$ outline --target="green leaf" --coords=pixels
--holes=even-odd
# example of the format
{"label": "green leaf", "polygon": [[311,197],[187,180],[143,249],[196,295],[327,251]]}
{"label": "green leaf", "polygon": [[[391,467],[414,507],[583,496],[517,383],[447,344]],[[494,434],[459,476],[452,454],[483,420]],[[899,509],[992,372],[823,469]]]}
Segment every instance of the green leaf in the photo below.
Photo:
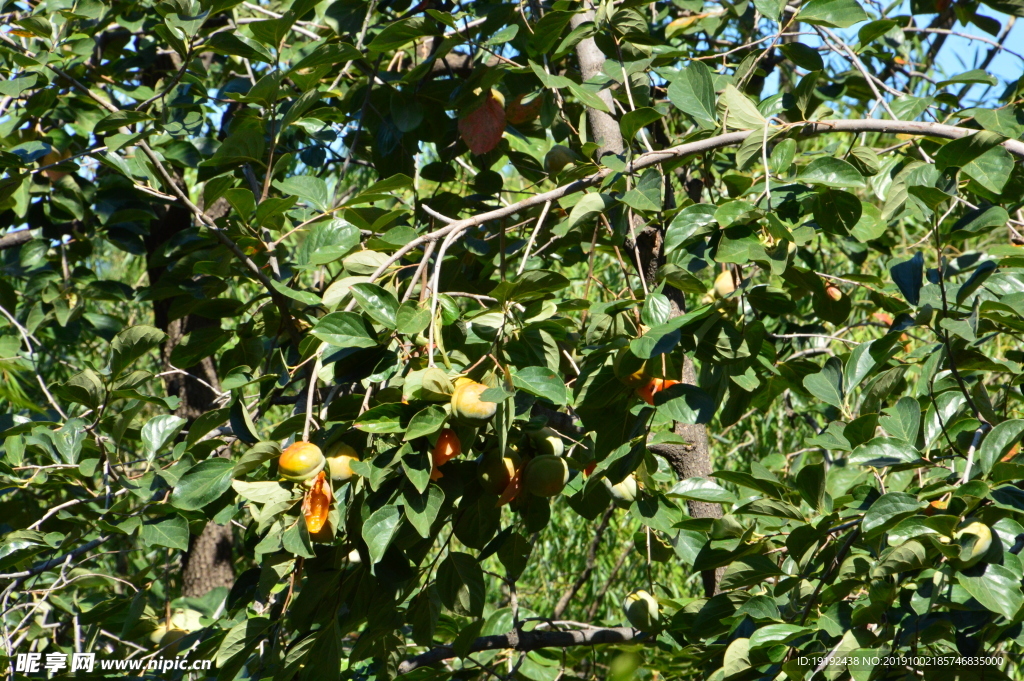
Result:
{"label": "green leaf", "polygon": [[373,347],[378,344],[375,334],[362,316],[354,312],[343,311],[330,313],[321,318],[313,328],[311,332],[315,337],[334,346],[341,348],[361,348]]}
{"label": "green leaf", "polygon": [[119,111],[111,113],[96,124],[93,130],[94,134],[99,135],[118,129],[122,127],[153,119],[153,118],[144,112],[130,111]]}
{"label": "green leaf", "polygon": [[403,496],[405,502],[404,507],[405,514],[413,528],[424,538],[429,538],[432,525],[436,519],[444,499],[444,492],[436,485],[429,485],[424,493],[416,495],[407,490]]}
{"label": "green leaf", "polygon": [[727,123],[729,127],[742,130],[762,129],[766,123],[766,119],[749,97],[741,92],[731,84],[726,86],[718,105],[720,109],[727,109],[728,113]]}
{"label": "green leaf", "polygon": [[497,554],[499,559],[506,571],[507,579],[518,580],[527,566],[532,550],[532,546],[529,540],[519,532],[514,532],[502,542]]}
{"label": "green leaf", "polygon": [[992,86],[998,85],[999,81],[994,75],[984,70],[978,69],[972,69],[958,74],[949,79],[941,81],[936,84],[936,88],[943,88],[955,84],[984,84]]}
{"label": "green leaf", "polygon": [[147,547],[161,546],[177,550],[184,551],[188,550],[189,538],[188,524],[182,516],[176,515],[153,522],[146,522],[141,525],[140,538]]}
{"label": "green leaf", "polygon": [[862,527],[865,537],[870,537],[894,525],[904,517],[920,510],[925,504],[919,501],[913,495],[901,492],[889,492],[876,499],[863,517]]}
{"label": "green leaf", "polygon": [[815,397],[830,405],[841,408],[844,399],[842,363],[838,358],[832,357],[826,363],[820,372],[805,376],[803,380],[804,387]]}
{"label": "green leaf", "polygon": [[282,548],[289,553],[302,558],[312,558],[316,556],[312,546],[312,542],[304,521],[300,519],[281,534]]}
{"label": "green leaf", "polygon": [[814,160],[799,172],[797,180],[804,183],[836,188],[858,188],[864,186],[864,178],[857,169],[847,161],[829,156],[823,156]]}
{"label": "green leaf", "polygon": [[170,503],[174,506],[183,510],[198,510],[215,501],[231,487],[234,464],[231,460],[215,457],[201,462],[187,471],[179,480],[175,486],[170,497]]}
{"label": "green leaf", "polygon": [[916,462],[920,460],[921,455],[913,445],[903,439],[877,437],[855,448],[849,458],[849,463],[870,466],[878,468]]}
{"label": "green leaf", "polygon": [[693,477],[677,482],[666,494],[671,497],[677,497],[690,500],[712,503],[736,503],[736,496],[708,478]]}
{"label": "green leaf", "polygon": [[209,40],[204,43],[202,51],[208,51],[224,55],[236,56],[256,62],[261,62],[270,64],[274,62],[274,55],[264,46],[248,37],[236,32],[219,32],[211,36]]}
{"label": "green leaf", "polygon": [[771,624],[755,630],[749,640],[749,646],[751,651],[776,645],[783,645],[814,631],[812,628],[790,624]]}
{"label": "green leaf", "polygon": [[106,392],[102,380],[98,374],[91,369],[87,369],[71,377],[57,389],[58,396],[84,405],[92,409],[96,409],[103,403]]}
{"label": "green leaf", "polygon": [[346,256],[359,244],[360,232],[356,227],[341,219],[334,219],[329,221],[322,221],[314,225],[296,253],[298,264],[304,267],[328,264],[336,261]]}
{"label": "green leaf", "polygon": [[272,623],[271,619],[264,617],[252,617],[231,628],[224,637],[216,654],[216,664],[219,669],[228,668],[231,662],[238,664],[257,646],[260,639]]}
{"label": "green leaf", "polygon": [[272,504],[289,501],[295,497],[293,491],[276,481],[270,481],[248,482],[240,480],[233,480],[231,486],[240,497],[248,501],[261,504]]}
{"label": "green leaf", "polygon": [[423,331],[429,326],[430,320],[430,314],[429,310],[419,306],[410,300],[401,304],[398,309],[396,315],[396,329],[399,333],[407,335],[414,335]]}
{"label": "green leaf", "polygon": [[695,204],[683,208],[670,223],[665,235],[665,249],[667,253],[675,250],[691,239],[716,230],[716,206],[709,204]]}
{"label": "green leaf", "polygon": [[345,206],[352,206],[392,199],[394,194],[403,189],[413,187],[412,177],[399,173],[376,182],[354,197],[345,202]]}
{"label": "green leaf", "polygon": [[297,196],[322,212],[326,212],[330,207],[330,196],[326,183],[323,179],[310,175],[302,175],[274,181],[273,186],[285,194]]}
{"label": "green leaf", "polygon": [[185,335],[174,347],[170,355],[170,363],[181,370],[198,365],[204,358],[213,356],[222,347],[232,339],[232,333],[217,326],[196,329]]}
{"label": "green leaf", "polygon": [[852,193],[837,189],[825,188],[818,192],[813,208],[814,219],[822,228],[827,233],[842,237],[852,233],[861,219],[863,208],[862,202]]}
{"label": "green leaf", "polygon": [[779,48],[787,58],[797,66],[808,71],[819,71],[824,69],[824,63],[817,49],[810,47],[799,42],[780,44]]}
{"label": "green leaf", "polygon": [[353,427],[368,433],[397,433],[405,430],[401,423],[406,414],[406,405],[395,403],[386,403],[375,406],[362,414],[353,422]]}
{"label": "green leaf", "polygon": [[1024,419],[1011,419],[998,424],[984,438],[976,453],[976,464],[983,473],[989,473],[995,464],[1008,454],[1014,445],[1019,444],[1024,436]]}
{"label": "green leaf", "polygon": [[812,0],[803,5],[796,19],[797,21],[834,28],[845,28],[870,18],[859,3],[855,0]]}
{"label": "green leaf", "polygon": [[186,422],[184,418],[173,415],[158,415],[149,420],[143,427],[141,433],[147,459],[152,460],[167,446],[169,442],[177,436]]}
{"label": "green leaf", "polygon": [[555,372],[545,367],[531,366],[517,371],[512,375],[514,385],[518,388],[549,401],[559,406],[564,406],[567,402],[567,388],[564,380]]}
{"label": "green leaf", "polygon": [[403,440],[408,441],[431,434],[441,429],[447,416],[446,411],[435,405],[431,405],[417,412],[410,420]]}
{"label": "green leaf", "polygon": [[232,403],[229,413],[229,421],[232,431],[237,438],[246,444],[251,445],[255,445],[261,440],[256,430],[255,425],[244,404],[243,396],[239,395]]}
{"label": "green leaf", "polygon": [[650,107],[640,107],[623,115],[620,121],[620,128],[623,138],[628,141],[632,141],[641,129],[662,118],[662,114]]}
{"label": "green leaf", "polygon": [[939,171],[943,171],[950,167],[957,167],[962,168],[1001,142],[1004,138],[999,134],[983,130],[959,139],[954,140],[944,145],[934,156],[935,166]]}
{"label": "green leaf", "polygon": [[678,75],[669,83],[668,96],[673,105],[691,116],[704,128],[714,128],[717,122],[715,90],[712,77],[712,71],[702,61],[691,61],[689,65],[680,71]]}
{"label": "green leaf", "polygon": [[380,561],[398,530],[401,520],[401,513],[396,505],[386,505],[375,511],[363,524],[360,534],[367,545],[371,562],[376,564]]}
{"label": "green leaf", "polygon": [[579,201],[575,204],[569,214],[568,223],[569,229],[588,219],[603,212],[614,203],[613,199],[609,196],[605,194],[595,193],[588,193],[581,197]]}
{"label": "green leaf", "polygon": [[859,29],[858,36],[862,48],[889,32],[893,28],[898,25],[897,21],[889,19],[872,21]]}
{"label": "green leaf", "polygon": [[1002,193],[1014,168],[1014,159],[1010,152],[1002,146],[994,146],[961,168],[962,172],[987,190],[995,194]]}
{"label": "green leaf", "polygon": [[399,305],[397,298],[389,291],[378,285],[370,283],[355,283],[350,288],[352,295],[370,317],[390,329],[395,329],[397,325],[397,313]]}
{"label": "green leaf", "polygon": [[894,282],[900,290],[906,300],[912,305],[916,306],[920,301],[920,292],[923,285],[923,268],[924,260],[922,252],[917,252],[912,258],[890,267],[890,273]]}
{"label": "green leaf", "polygon": [[823,464],[807,464],[802,467],[796,477],[795,486],[800,495],[812,509],[821,510],[826,494],[826,474]]}
{"label": "green leaf", "polygon": [[1003,565],[986,563],[977,575],[972,569],[971,574],[957,573],[957,580],[960,585],[988,610],[1002,615],[1009,620],[1013,620],[1024,603],[1024,594],[1021,590],[1021,581],[1019,576]]}
{"label": "green leaf", "polygon": [[716,406],[713,398],[698,387],[689,384],[679,383],[654,394],[654,402],[659,414],[676,422],[691,424],[701,424],[708,423],[714,415]]}
{"label": "green leaf", "polygon": [[744,677],[752,671],[753,671],[749,657],[750,655],[750,639],[746,638],[735,638],[729,644],[725,651],[723,659],[723,678],[729,681]]}
{"label": "green leaf", "polygon": [[569,286],[570,282],[564,275],[548,270],[528,270],[514,280],[500,283],[489,294],[502,303],[513,301],[524,303],[543,297],[548,294],[561,290]]}
{"label": "green leaf", "polygon": [[479,618],[483,612],[485,597],[485,588],[482,568],[471,555],[455,551],[451,551],[438,567],[436,580],[441,601],[448,608],[459,614]]}
{"label": "green leaf", "polygon": [[370,43],[367,47],[369,51],[380,53],[389,52],[401,48],[420,37],[440,35],[440,30],[434,22],[426,17],[416,16],[388,24]]}
{"label": "green leaf", "polygon": [[137,325],[126,329],[117,334],[111,344],[111,355],[110,366],[111,376],[116,378],[136,361],[150,351],[158,347],[167,336],[164,332],[151,326]]}
{"label": "green leaf", "polygon": [[638,211],[656,212],[662,210],[662,200],[663,194],[661,173],[655,168],[648,168],[641,176],[635,188],[626,192],[622,197],[622,202]]}
{"label": "green leaf", "polygon": [[290,71],[295,72],[300,72],[307,69],[313,69],[317,67],[331,65],[363,58],[363,53],[350,44],[344,43],[326,43],[319,46],[307,55],[292,65]]}
{"label": "green leaf", "polygon": [[914,444],[920,431],[921,415],[921,407],[916,399],[905,395],[894,406],[883,409],[884,415],[879,420],[879,424],[887,433],[908,443]]}

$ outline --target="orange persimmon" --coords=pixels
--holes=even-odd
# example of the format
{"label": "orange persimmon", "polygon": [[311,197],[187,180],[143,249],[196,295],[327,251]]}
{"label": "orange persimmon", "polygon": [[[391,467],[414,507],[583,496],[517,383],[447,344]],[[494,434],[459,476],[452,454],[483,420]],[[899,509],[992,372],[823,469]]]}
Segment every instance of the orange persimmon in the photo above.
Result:
{"label": "orange persimmon", "polygon": [[439,435],[436,443],[432,452],[432,464],[431,479],[434,480],[440,479],[444,475],[440,472],[439,468],[450,460],[462,454],[461,443],[455,431],[451,429],[443,429]]}
{"label": "orange persimmon", "polygon": [[636,395],[642,399],[650,405],[654,406],[654,395],[679,383],[679,381],[669,379],[651,378],[647,383],[636,390]]}

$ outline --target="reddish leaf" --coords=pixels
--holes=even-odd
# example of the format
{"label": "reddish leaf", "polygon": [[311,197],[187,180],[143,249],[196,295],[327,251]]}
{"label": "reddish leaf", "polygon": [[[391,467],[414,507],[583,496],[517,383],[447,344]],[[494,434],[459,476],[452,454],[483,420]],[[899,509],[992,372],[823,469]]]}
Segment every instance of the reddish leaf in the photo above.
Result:
{"label": "reddish leaf", "polygon": [[486,153],[494,149],[499,143],[505,128],[505,113],[501,103],[492,95],[479,107],[475,109],[459,120],[458,125],[460,135],[472,152],[477,155]]}
{"label": "reddish leaf", "polygon": [[514,125],[519,125],[533,120],[539,116],[543,105],[543,96],[536,96],[529,102],[523,105],[523,100],[528,94],[521,94],[516,97],[508,107],[506,114],[506,119],[509,124]]}

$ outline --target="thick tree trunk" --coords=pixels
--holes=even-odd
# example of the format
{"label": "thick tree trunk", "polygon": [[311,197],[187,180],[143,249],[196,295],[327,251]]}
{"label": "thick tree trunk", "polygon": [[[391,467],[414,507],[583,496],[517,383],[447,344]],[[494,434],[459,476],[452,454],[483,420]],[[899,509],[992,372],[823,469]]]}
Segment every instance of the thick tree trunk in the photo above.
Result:
{"label": "thick tree trunk", "polygon": [[[601,156],[607,153],[620,154],[625,150],[618,122],[611,114],[595,109],[588,109],[587,115],[591,138],[601,146],[597,156]],[[583,81],[586,81],[601,71],[605,57],[592,38],[587,38],[577,43],[575,50]],[[584,23],[594,21],[594,12],[591,0],[584,0],[585,11],[576,13],[570,20],[570,24],[573,29]],[[615,111],[614,101],[610,91],[603,89],[598,94],[611,112]]]}
{"label": "thick tree trunk", "polygon": [[[177,319],[170,319],[172,298],[154,301],[154,324],[168,335],[161,351],[162,368],[164,372],[179,369],[188,374],[172,373],[163,376],[167,394],[179,397],[180,401],[176,414],[190,421],[214,408],[219,383],[215,366],[211,357],[207,357],[191,367],[171,367],[170,354],[185,335],[199,329],[219,326],[218,322],[194,315],[186,315]],[[234,580],[233,555],[233,536],[230,525],[219,525],[210,521],[199,536],[190,537],[189,548],[183,560],[182,583],[182,597],[198,597],[219,586],[231,587]],[[160,220],[151,223],[150,233],[146,240],[147,254],[150,258],[162,244],[191,225],[191,213],[177,203],[167,207]],[[164,274],[164,267],[148,267],[149,284],[154,287]]]}
{"label": "thick tree trunk", "polygon": [[[709,476],[712,470],[707,432],[704,425],[676,423],[673,431],[687,441],[686,445],[650,447],[652,452],[664,456],[680,479]],[[638,229],[635,252],[640,260],[633,263],[646,281],[653,285],[663,261],[662,245],[664,241],[662,232],[656,227],[642,228],[642,224],[634,224]],[[587,109],[589,127],[594,140],[602,147],[599,154],[610,153],[621,154],[625,148],[617,120],[607,113],[594,109]],[[605,57],[591,37],[577,43],[576,54],[582,76],[585,81],[601,71]],[[687,508],[693,518],[721,518],[722,514],[721,505],[690,501]],[[706,595],[710,596],[717,593],[723,569],[706,571],[702,576]],[[585,10],[574,15],[570,22],[573,29],[588,21],[593,21],[594,14],[591,0],[584,0]],[[668,286],[666,292],[672,303],[672,316],[677,316],[685,311],[685,304],[681,292]],[[697,385],[692,359],[685,357],[682,380],[692,385]],[[599,94],[610,110],[615,111],[611,91],[603,90]],[[626,251],[633,255],[632,244],[627,244]]]}

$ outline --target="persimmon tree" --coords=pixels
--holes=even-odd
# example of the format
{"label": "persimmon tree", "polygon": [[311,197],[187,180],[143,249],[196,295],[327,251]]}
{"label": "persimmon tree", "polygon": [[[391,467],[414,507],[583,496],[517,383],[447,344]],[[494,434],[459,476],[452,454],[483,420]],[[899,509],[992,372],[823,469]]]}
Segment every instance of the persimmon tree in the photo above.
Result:
{"label": "persimmon tree", "polygon": [[[105,2],[7,2],[0,39],[0,372],[2,644],[11,679],[18,654],[92,652],[104,658],[214,658],[217,679],[555,678],[862,679],[938,674],[1016,677],[1024,602],[1024,466],[1016,459],[1024,432],[1024,169],[1024,81],[1013,32],[1020,0],[891,4],[853,0],[471,2],[347,0]],[[897,659],[864,666],[843,662],[858,650]],[[975,657],[931,670],[912,658]]]}

